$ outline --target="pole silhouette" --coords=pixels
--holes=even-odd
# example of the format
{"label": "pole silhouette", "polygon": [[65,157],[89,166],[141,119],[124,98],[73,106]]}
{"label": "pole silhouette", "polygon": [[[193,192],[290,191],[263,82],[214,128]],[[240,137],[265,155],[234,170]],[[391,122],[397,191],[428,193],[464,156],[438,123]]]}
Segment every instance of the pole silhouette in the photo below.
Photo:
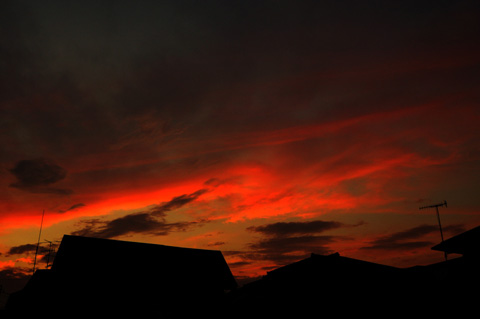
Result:
{"label": "pole silhouette", "polygon": [[[447,208],[447,203],[445,199],[443,203],[442,203],[426,206],[419,207],[419,209],[435,208],[436,209],[436,213],[439,226],[442,243],[444,242],[444,240],[442,228],[440,219],[439,210],[438,208],[444,206]],[[445,250],[444,255],[445,253],[445,259],[447,262],[447,253]]]}
{"label": "pole silhouette", "polygon": [[42,215],[41,223],[39,233],[37,244],[34,260],[33,271],[33,273],[35,273],[36,261],[39,247],[41,235],[43,225],[43,221],[45,212],[45,210],[43,210]]}

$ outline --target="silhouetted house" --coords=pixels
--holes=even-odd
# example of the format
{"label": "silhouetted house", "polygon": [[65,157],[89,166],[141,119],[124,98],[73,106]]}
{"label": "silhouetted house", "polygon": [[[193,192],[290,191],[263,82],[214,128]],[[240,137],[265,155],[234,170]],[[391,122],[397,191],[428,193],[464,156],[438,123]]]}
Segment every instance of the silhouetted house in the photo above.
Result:
{"label": "silhouetted house", "polygon": [[418,266],[402,269],[402,282],[398,287],[408,298],[404,300],[403,296],[399,296],[403,301],[403,305],[407,305],[409,309],[418,309],[431,316],[435,314],[443,316],[450,314],[460,317],[473,311],[477,312],[477,305],[480,294],[479,290],[480,284],[480,260],[479,256],[480,244],[480,226],[446,240],[439,244],[432,247],[432,250],[461,255],[456,257],[449,255],[447,260],[424,266]]}
{"label": "silhouetted house", "polygon": [[230,306],[241,311],[236,313],[238,318],[254,313],[260,316],[275,316],[281,318],[289,314],[311,317],[314,313],[330,311],[334,310],[335,315],[341,316],[360,314],[366,309],[371,309],[370,303],[387,305],[397,301],[397,296],[392,294],[402,281],[402,269],[341,256],[337,253],[329,255],[323,255],[313,254],[309,257],[271,271],[260,280],[247,284],[230,294]]}
{"label": "silhouetted house", "polygon": [[409,317],[413,315],[425,315],[429,316],[450,314],[460,316],[470,313],[476,306],[480,297],[479,263],[480,235],[480,226],[443,242],[431,249],[460,254],[464,256],[429,265],[406,268],[399,268],[343,257],[337,253],[325,256],[314,254],[307,258],[271,271],[261,279],[243,286],[229,294],[230,307],[238,309],[236,318],[253,317],[308,317],[321,311],[337,315],[341,317],[365,315],[369,317]]}
{"label": "silhouetted house", "polygon": [[436,296],[438,302],[445,308],[466,309],[477,305],[480,295],[480,226],[472,229],[450,238],[433,247],[432,250],[440,251],[449,254],[457,254],[461,257],[453,257],[448,254],[448,260],[426,266],[414,267],[420,282],[428,293]]}
{"label": "silhouetted house", "polygon": [[437,245],[431,248],[434,250],[441,251],[449,254],[459,254],[465,257],[478,259],[480,256],[480,226],[479,226],[467,231],[448,239]]}
{"label": "silhouetted house", "polygon": [[236,288],[236,282],[223,256],[221,251],[195,249],[104,239],[64,235],[52,266],[50,270],[38,270],[23,290],[15,294],[9,302],[9,310],[21,311],[28,309],[37,312],[48,304],[55,303],[55,310],[57,314],[64,312],[68,316],[72,311],[76,313],[102,312],[109,313],[157,314],[166,317],[182,317],[188,313],[200,312],[205,307],[217,308],[223,301],[225,291]]}

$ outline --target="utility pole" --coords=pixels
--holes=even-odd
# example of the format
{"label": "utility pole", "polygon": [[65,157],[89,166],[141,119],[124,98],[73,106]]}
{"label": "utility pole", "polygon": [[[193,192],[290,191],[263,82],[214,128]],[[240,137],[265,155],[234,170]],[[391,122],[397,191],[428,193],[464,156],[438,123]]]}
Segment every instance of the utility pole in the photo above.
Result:
{"label": "utility pole", "polygon": [[[442,243],[444,242],[443,232],[442,229],[439,212],[438,208],[444,206],[447,208],[447,203],[445,199],[444,202],[438,204],[420,207],[418,208],[421,209],[434,208],[436,209],[436,213],[439,226]],[[444,252],[445,256],[445,260],[447,261],[447,253],[446,251]]]}
{"label": "utility pole", "polygon": [[43,209],[41,222],[40,229],[37,244],[35,255],[33,269],[33,274],[35,273],[36,261],[39,247],[41,234],[43,225],[43,221],[45,212]]}

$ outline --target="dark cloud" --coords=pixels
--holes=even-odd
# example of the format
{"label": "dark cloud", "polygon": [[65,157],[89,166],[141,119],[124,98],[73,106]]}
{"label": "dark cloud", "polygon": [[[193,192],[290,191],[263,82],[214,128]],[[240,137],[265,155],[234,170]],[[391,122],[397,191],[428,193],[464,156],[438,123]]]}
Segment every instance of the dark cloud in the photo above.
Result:
{"label": "dark cloud", "polygon": [[428,234],[429,234],[435,231],[438,231],[438,226],[432,225],[422,225],[407,230],[405,231],[397,232],[383,238],[377,240],[377,242],[399,242],[397,241],[416,239]]}
{"label": "dark cloud", "polygon": [[221,179],[217,178],[211,178],[209,179],[203,183],[208,186],[212,186],[217,187],[223,184],[223,181]]}
{"label": "dark cloud", "polygon": [[445,227],[441,227],[443,231],[448,233],[453,236],[464,232],[467,230],[465,226],[461,224],[458,224],[454,225],[449,225]]}
{"label": "dark cloud", "polygon": [[26,244],[22,245],[11,247],[7,253],[7,255],[18,255],[31,253],[36,251],[37,245],[35,244]]}
{"label": "dark cloud", "polygon": [[76,209],[86,206],[84,203],[77,203],[79,204],[75,204],[68,208],[64,210],[60,210],[57,212],[62,213],[63,213]]}
{"label": "dark cloud", "polygon": [[377,240],[373,242],[371,246],[360,248],[366,250],[409,250],[421,248],[432,247],[433,243],[429,241],[414,241],[402,242],[398,242],[383,240]]}
{"label": "dark cloud", "polygon": [[24,160],[19,161],[10,171],[18,180],[18,182],[11,185],[11,186],[20,188],[27,187],[43,186],[51,184],[66,178],[66,171],[49,159],[39,158],[40,159]]}
{"label": "dark cloud", "polygon": [[[21,255],[26,254],[35,253],[37,249],[37,244],[22,244],[24,245],[15,246],[10,248],[6,254],[7,256],[16,255]],[[38,253],[41,254],[48,254],[50,250],[50,247],[45,247],[45,242],[41,242],[38,249]],[[55,249],[58,245],[53,243],[51,249]]]}
{"label": "dark cloud", "polygon": [[232,177],[224,178],[220,178],[214,177],[216,178],[211,178],[204,182],[204,186],[205,185],[212,187],[218,187],[223,185],[236,184],[240,184],[241,182],[241,177],[239,176],[230,176]]}
{"label": "dark cloud", "polygon": [[199,197],[209,191],[206,189],[201,189],[190,194],[185,194],[175,197],[169,201],[161,204],[157,205],[150,210],[150,213],[157,216],[164,216],[166,212],[179,208],[195,200]]}
{"label": "dark cloud", "polygon": [[292,259],[291,253],[298,253],[293,258],[298,260],[298,256],[303,256],[312,253],[325,254],[333,252],[327,246],[338,239],[336,236],[300,236],[298,237],[285,237],[283,238],[279,237],[264,239],[257,242],[249,244],[249,248],[256,253],[262,255],[264,259],[277,261],[278,262]]}
{"label": "dark cloud", "polygon": [[148,212],[147,212],[128,215],[108,221],[92,220],[86,221],[87,226],[86,226],[79,230],[72,232],[72,235],[105,238],[111,238],[138,233],[160,236],[165,236],[172,232],[185,232],[196,226],[202,225],[205,221],[178,222],[172,223],[168,223],[165,219],[156,217]]}
{"label": "dark cloud", "polygon": [[16,164],[13,168],[9,170],[18,180],[14,183],[10,184],[10,186],[30,192],[35,193],[50,193],[62,195],[72,194],[72,190],[66,189],[48,187],[48,186],[64,179],[67,174],[66,170],[59,166],[50,159],[42,158],[38,158],[36,159],[22,160],[16,163]]}
{"label": "dark cloud", "polygon": [[253,226],[246,229],[255,232],[261,233],[268,236],[288,236],[302,234],[311,234],[320,233],[329,230],[338,228],[345,227],[345,224],[339,222],[331,221],[319,221],[297,222],[280,222],[257,227]]}
{"label": "dark cloud", "polygon": [[341,239],[346,239],[333,236],[297,236],[299,237],[271,238],[265,239],[252,243],[248,244],[248,250],[242,251],[221,251],[225,256],[233,256],[242,260],[229,265],[233,267],[240,267],[258,262],[267,261],[274,262],[277,266],[284,265],[294,262],[307,257],[312,253],[323,254],[329,254],[333,252],[328,246],[331,243]]}
{"label": "dark cloud", "polygon": [[[370,243],[370,245],[360,249],[369,250],[408,250],[432,246],[434,243],[420,239],[423,237],[435,233],[439,233],[439,227],[435,225],[422,225],[403,231],[393,233],[389,235],[378,238]],[[465,230],[462,225],[450,225],[442,229],[444,233],[448,233],[457,234]]]}
{"label": "dark cloud", "polygon": [[167,232],[165,223],[156,219],[147,213],[141,213],[137,214],[133,214],[105,222],[99,222],[101,221],[94,222],[90,221],[88,226],[71,234],[75,235],[104,238],[111,238],[132,233],[150,233],[154,232],[158,234]]}
{"label": "dark cloud", "polygon": [[137,233],[149,234],[159,236],[165,236],[172,232],[182,232],[187,231],[194,227],[202,225],[208,221],[203,220],[168,223],[165,218],[166,212],[182,207],[195,200],[207,191],[204,188],[190,194],[184,194],[173,198],[169,201],[152,207],[142,212],[131,214],[108,221],[104,221],[97,219],[85,220],[81,229],[72,232],[72,235],[106,238],[112,238]]}
{"label": "dark cloud", "polygon": [[208,244],[207,246],[211,247],[215,247],[225,245],[225,242],[216,242],[214,243]]}
{"label": "dark cloud", "polygon": [[269,260],[281,265],[295,261],[305,257],[312,253],[323,254],[328,254],[333,252],[329,247],[330,244],[338,240],[348,240],[348,238],[337,236],[325,236],[317,234],[330,230],[346,227],[358,226],[362,224],[352,225],[348,225],[334,221],[328,221],[314,220],[316,221],[294,222],[281,222],[269,224],[261,226],[253,226],[246,229],[250,231],[259,233],[267,237],[248,245],[249,251],[238,254],[245,260]]}

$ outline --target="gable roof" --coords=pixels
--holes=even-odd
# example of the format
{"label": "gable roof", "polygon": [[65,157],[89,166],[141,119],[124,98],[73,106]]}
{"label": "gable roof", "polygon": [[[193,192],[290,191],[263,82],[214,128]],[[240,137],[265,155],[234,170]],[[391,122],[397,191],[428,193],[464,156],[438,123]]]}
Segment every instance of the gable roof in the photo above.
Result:
{"label": "gable roof", "polygon": [[480,248],[480,226],[477,227],[450,238],[435,246],[431,248],[432,250],[441,251],[448,253],[455,253],[464,255],[474,253],[479,254]]}
{"label": "gable roof", "polygon": [[320,277],[322,281],[327,280],[325,277],[325,273],[335,276],[335,280],[345,280],[346,278],[361,277],[375,274],[376,276],[389,275],[399,270],[398,268],[341,256],[338,252],[330,255],[321,255],[312,253],[310,257],[276,269],[268,272],[266,277],[269,278],[282,277],[294,275],[295,276],[306,276],[309,278]]}
{"label": "gable roof", "polygon": [[51,269],[55,272],[72,276],[90,278],[107,277],[112,279],[119,278],[126,282],[145,280],[151,283],[163,282],[162,284],[189,286],[206,284],[225,289],[234,289],[237,285],[221,251],[188,248],[106,239],[67,235],[64,236],[58,250]]}
{"label": "gable roof", "polygon": [[334,310],[333,312],[352,316],[365,309],[374,309],[369,305],[391,305],[396,299],[395,287],[402,282],[404,277],[402,269],[389,266],[342,256],[338,253],[327,255],[321,255],[312,253],[309,257],[273,270],[259,280],[246,284],[239,289],[230,294],[231,307],[240,313],[239,318],[248,317],[261,311],[263,317],[274,317],[283,318],[287,314],[295,313],[296,317],[309,317],[317,308]]}
{"label": "gable roof", "polygon": [[13,313],[28,312],[32,315],[54,299],[58,314],[71,313],[73,308],[79,316],[87,316],[94,312],[115,317],[119,315],[141,317],[169,317],[173,314],[186,318],[193,317],[201,307],[209,307],[210,312],[223,310],[213,308],[221,302],[225,291],[235,288],[237,284],[223,256],[221,251],[186,248],[98,238],[65,235],[59,247],[52,266],[50,270],[37,270],[25,288],[10,296],[8,308]]}

